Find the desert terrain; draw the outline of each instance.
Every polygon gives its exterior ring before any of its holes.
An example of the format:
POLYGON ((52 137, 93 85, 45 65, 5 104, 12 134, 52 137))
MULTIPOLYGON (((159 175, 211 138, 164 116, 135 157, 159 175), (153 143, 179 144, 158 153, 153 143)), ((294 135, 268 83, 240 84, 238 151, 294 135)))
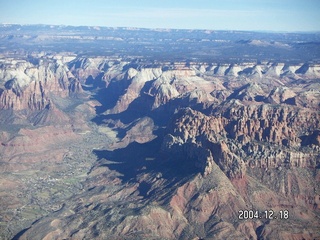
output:
POLYGON ((315 33, 274 33, 231 31, 105 28, 35 25, 1 25, 0 40, 0 239, 320 239, 320 35, 315 33))

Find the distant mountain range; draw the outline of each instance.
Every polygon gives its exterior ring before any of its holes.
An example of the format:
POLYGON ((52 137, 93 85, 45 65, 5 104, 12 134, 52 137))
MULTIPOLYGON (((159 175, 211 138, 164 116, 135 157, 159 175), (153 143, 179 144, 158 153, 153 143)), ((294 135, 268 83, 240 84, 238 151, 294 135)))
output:
POLYGON ((69 51, 92 56, 104 55, 113 56, 115 55, 130 58, 136 58, 152 60, 166 60, 170 61, 185 60, 210 61, 221 61, 235 63, 250 61, 265 61, 284 62, 291 61, 297 63, 309 61, 319 61, 320 57, 320 33, 270 33, 264 32, 230 31, 192 30, 158 29, 124 28, 56 26, 44 25, 14 25, 2 24, 0 27, 0 46, 2 50, 18 51, 22 46, 24 50, 31 51, 69 51))

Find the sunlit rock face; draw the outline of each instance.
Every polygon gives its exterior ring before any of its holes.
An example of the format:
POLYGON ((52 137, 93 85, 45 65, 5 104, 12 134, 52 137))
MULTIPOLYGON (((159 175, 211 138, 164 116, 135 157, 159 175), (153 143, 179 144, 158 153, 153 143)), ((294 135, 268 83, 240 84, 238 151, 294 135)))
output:
MULTIPOLYGON (((68 115, 64 108, 62 99, 67 99, 72 101, 81 95, 83 92, 81 85, 77 78, 71 73, 66 64, 59 59, 41 57, 36 63, 29 60, 13 59, 6 60, 3 64, 0 70, 1 81, 0 100, 1 118, 1 122, 5 124, 17 124, 26 125, 30 124, 34 126, 64 126, 67 133, 71 124, 72 126, 72 117, 68 115)), ((30 140, 23 140, 17 144, 8 142, 2 145, 13 146, 32 146, 35 140, 35 146, 43 142, 34 139, 37 135, 26 133, 22 131, 18 134, 24 136, 30 136, 30 140), (23 141, 29 142, 24 144, 23 141)), ((49 138, 48 143, 54 136, 53 135, 49 138)), ((40 140, 41 130, 38 136, 40 140)), ((44 129, 44 136, 46 131, 51 132, 44 129)))
POLYGON ((20 62, 13 60, 3 67, 0 74, 2 77, 1 79, 3 86, 0 97, 0 108, 5 109, 39 111, 52 106, 49 95, 53 94, 61 97, 65 97, 77 94, 82 92, 82 88, 79 82, 68 69, 66 65, 59 60, 42 60, 36 65, 26 61, 20 62))

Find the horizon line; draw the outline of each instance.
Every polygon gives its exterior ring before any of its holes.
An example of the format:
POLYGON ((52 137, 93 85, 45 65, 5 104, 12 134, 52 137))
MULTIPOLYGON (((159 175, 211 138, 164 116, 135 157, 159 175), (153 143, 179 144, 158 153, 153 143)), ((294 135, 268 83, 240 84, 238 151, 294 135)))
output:
POLYGON ((117 29, 136 30, 140 30, 144 29, 149 30, 175 30, 194 31, 192 30, 199 31, 226 31, 230 32, 234 31, 243 32, 251 32, 270 33, 293 33, 291 34, 297 33, 301 34, 320 33, 320 30, 297 30, 293 31, 287 30, 289 31, 283 30, 252 30, 230 29, 220 29, 198 28, 178 28, 156 27, 143 27, 121 26, 113 26, 91 25, 82 25, 62 24, 58 24, 36 23, 5 23, 1 22, 0 25, 4 26, 5 25, 10 25, 31 26, 51 26, 62 27, 60 26, 67 27, 81 27, 102 28, 117 29))

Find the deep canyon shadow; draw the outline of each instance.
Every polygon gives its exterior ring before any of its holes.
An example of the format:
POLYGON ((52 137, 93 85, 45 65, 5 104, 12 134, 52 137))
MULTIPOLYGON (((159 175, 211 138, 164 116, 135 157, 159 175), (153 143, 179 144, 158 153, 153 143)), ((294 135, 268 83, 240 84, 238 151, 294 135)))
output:
MULTIPOLYGON (((183 180, 191 177, 200 171, 196 168, 195 169, 193 162, 186 161, 180 156, 173 156, 169 157, 162 152, 161 149, 162 137, 158 137, 152 141, 142 144, 135 142, 131 143, 127 147, 111 151, 107 150, 94 150, 93 152, 101 163, 101 166, 106 166, 111 170, 116 171, 121 174, 120 179, 124 182, 136 182, 138 175, 144 173, 156 175, 159 175, 170 182, 170 187, 183 180), (112 162, 110 163, 103 163, 105 159, 112 162)), ((144 183, 141 186, 141 193, 147 192, 148 184, 144 183)))
POLYGON ((156 139, 150 142, 142 144, 136 142, 130 143, 127 147, 111 151, 107 150, 95 150, 92 152, 97 156, 98 162, 105 159, 114 163, 103 164, 102 166, 106 165, 109 168, 118 172, 122 175, 121 179, 126 182, 129 181, 134 180, 139 172, 144 168, 148 169, 149 171, 155 168, 155 160, 159 151, 160 143, 159 139, 156 139))

